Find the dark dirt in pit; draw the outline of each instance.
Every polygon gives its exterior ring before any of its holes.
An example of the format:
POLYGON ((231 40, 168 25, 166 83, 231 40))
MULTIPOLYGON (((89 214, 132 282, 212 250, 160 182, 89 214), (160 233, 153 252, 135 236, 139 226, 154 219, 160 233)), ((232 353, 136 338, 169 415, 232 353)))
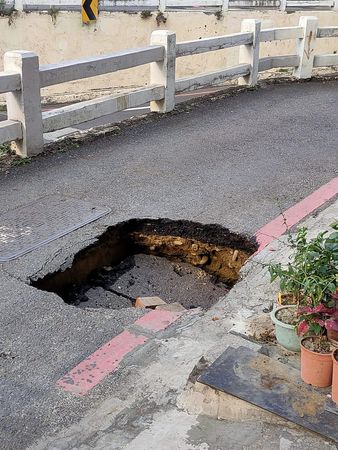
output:
POLYGON ((96 243, 85 248, 75 255, 71 267, 49 274, 43 278, 31 281, 32 285, 40 289, 54 292, 62 297, 67 303, 84 308, 109 308, 118 309, 132 307, 137 297, 158 296, 168 303, 179 303, 186 308, 197 307, 208 308, 218 301, 219 297, 224 296, 238 279, 240 269, 249 257, 258 248, 255 240, 246 236, 231 232, 226 228, 216 224, 207 225, 183 220, 174 221, 169 219, 133 219, 110 227, 98 238, 96 243))
POLYGON ((159 296, 167 303, 178 302, 187 309, 203 305, 204 309, 212 306, 219 297, 226 295, 229 289, 224 283, 219 282, 212 276, 206 273, 203 269, 184 263, 172 262, 165 258, 151 255, 138 254, 129 257, 113 268, 109 266, 101 269, 92 274, 88 282, 77 290, 76 288, 69 292, 67 303, 74 304, 84 308, 95 308, 102 307, 116 309, 124 308, 133 306, 135 297, 159 296))

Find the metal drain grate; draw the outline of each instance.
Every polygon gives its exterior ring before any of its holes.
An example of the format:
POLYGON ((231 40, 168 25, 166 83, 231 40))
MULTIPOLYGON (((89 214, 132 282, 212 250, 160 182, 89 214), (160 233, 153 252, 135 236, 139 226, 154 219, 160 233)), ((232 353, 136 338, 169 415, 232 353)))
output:
POLYGON ((10 211, 5 214, 0 216, 0 262, 5 262, 10 261, 54 240, 63 236, 111 212, 110 208, 99 206, 75 198, 50 195, 39 199, 36 201, 10 211))

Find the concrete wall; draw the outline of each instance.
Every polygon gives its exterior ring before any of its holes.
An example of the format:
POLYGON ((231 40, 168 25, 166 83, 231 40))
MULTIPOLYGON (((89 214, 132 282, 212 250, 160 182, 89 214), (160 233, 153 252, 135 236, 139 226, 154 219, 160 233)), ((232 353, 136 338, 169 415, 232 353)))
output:
MULTIPOLYGON (((19 13, 9 21, 7 17, 0 17, 0 71, 3 67, 2 54, 9 50, 32 50, 40 56, 40 64, 51 63, 111 52, 124 49, 148 45, 152 31, 159 29, 169 29, 176 32, 178 41, 188 40, 227 34, 240 31, 241 21, 245 18, 262 18, 263 28, 292 26, 297 24, 301 15, 316 15, 319 19, 319 26, 338 26, 338 12, 325 11, 288 13, 277 11, 228 11, 220 21, 213 13, 193 12, 166 12, 167 22, 158 27, 155 20, 156 12, 149 19, 142 19, 140 14, 120 13, 101 13, 98 21, 88 26, 82 24, 81 15, 77 12, 60 12, 53 17, 47 13, 19 13)), ((149 67, 145 66, 112 74, 51 87, 43 90, 43 95, 51 95, 67 93, 75 94, 89 92, 92 97, 96 89, 102 90, 117 87, 130 87, 145 84, 149 79, 149 67)), ((181 58, 177 62, 177 76, 181 77, 196 73, 238 64, 238 48, 181 58)), ((261 56, 295 54, 295 40, 262 44, 261 56)), ((317 40, 316 53, 329 53, 338 52, 338 38, 317 40)))

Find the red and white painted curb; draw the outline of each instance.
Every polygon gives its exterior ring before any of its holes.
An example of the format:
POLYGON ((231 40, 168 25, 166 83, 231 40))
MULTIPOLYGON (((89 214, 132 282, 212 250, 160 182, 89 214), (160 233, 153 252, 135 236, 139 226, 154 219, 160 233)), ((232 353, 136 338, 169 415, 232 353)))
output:
MULTIPOLYGON (((173 312, 162 310, 152 310, 137 320, 134 324, 139 332, 134 330, 130 331, 126 330, 116 336, 93 353, 57 381, 57 385, 65 391, 81 396, 85 395, 98 384, 107 376, 117 370, 124 357, 149 340, 149 337, 142 334, 142 329, 146 333, 156 333, 164 330, 178 319, 184 313, 180 312, 173 312)), ((338 176, 289 209, 256 232, 256 236, 259 246, 257 253, 261 251, 275 239, 279 237, 287 231, 287 227, 289 228, 295 225, 311 213, 338 195, 338 176)))
POLYGON ((182 312, 174 312, 162 310, 153 310, 147 314, 143 316, 135 322, 135 326, 136 325, 147 330, 155 332, 161 331, 165 329, 182 315, 182 312))

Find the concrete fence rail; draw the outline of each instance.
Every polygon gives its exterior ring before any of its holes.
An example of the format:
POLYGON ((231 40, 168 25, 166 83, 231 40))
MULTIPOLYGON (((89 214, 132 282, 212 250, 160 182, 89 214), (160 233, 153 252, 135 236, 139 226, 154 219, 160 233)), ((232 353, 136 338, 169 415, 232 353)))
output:
MULTIPOLYGON (((152 11, 157 10, 162 12, 180 10, 184 9, 187 10, 223 11, 241 9, 269 9, 294 10, 330 10, 338 8, 338 0, 101 0, 99 6, 99 11, 117 11, 132 12, 146 10, 152 11)), ((81 2, 77 0, 5 0, 6 7, 22 11, 44 11, 51 9, 62 11, 81 11, 81 2)))
POLYGON ((25 51, 12 51, 4 54, 4 71, 0 73, 0 93, 6 93, 8 120, 0 123, 0 144, 11 142, 17 153, 23 157, 35 155, 43 150, 43 133, 61 129, 132 107, 136 107, 150 102, 151 110, 160 113, 170 112, 175 106, 175 92, 187 91, 219 83, 225 80, 238 79, 239 85, 256 86, 259 72, 276 68, 293 68, 295 77, 300 79, 311 78, 313 67, 338 67, 338 54, 315 54, 316 38, 338 38, 338 27, 319 28, 317 17, 301 17, 297 27, 261 29, 261 20, 249 19, 243 21, 240 33, 177 43, 175 32, 158 30, 152 33, 150 45, 144 48, 132 49, 107 55, 49 65, 40 66, 37 54, 25 51), (70 81, 97 76, 150 63, 150 74, 149 85, 123 94, 107 96, 67 106, 42 113, 40 88, 70 81), (220 70, 198 74, 184 78, 176 79, 176 58, 224 49, 239 46, 239 58, 238 65, 220 70), (296 39, 297 53, 293 55, 264 57, 260 59, 260 42, 279 41, 286 39, 296 39))

